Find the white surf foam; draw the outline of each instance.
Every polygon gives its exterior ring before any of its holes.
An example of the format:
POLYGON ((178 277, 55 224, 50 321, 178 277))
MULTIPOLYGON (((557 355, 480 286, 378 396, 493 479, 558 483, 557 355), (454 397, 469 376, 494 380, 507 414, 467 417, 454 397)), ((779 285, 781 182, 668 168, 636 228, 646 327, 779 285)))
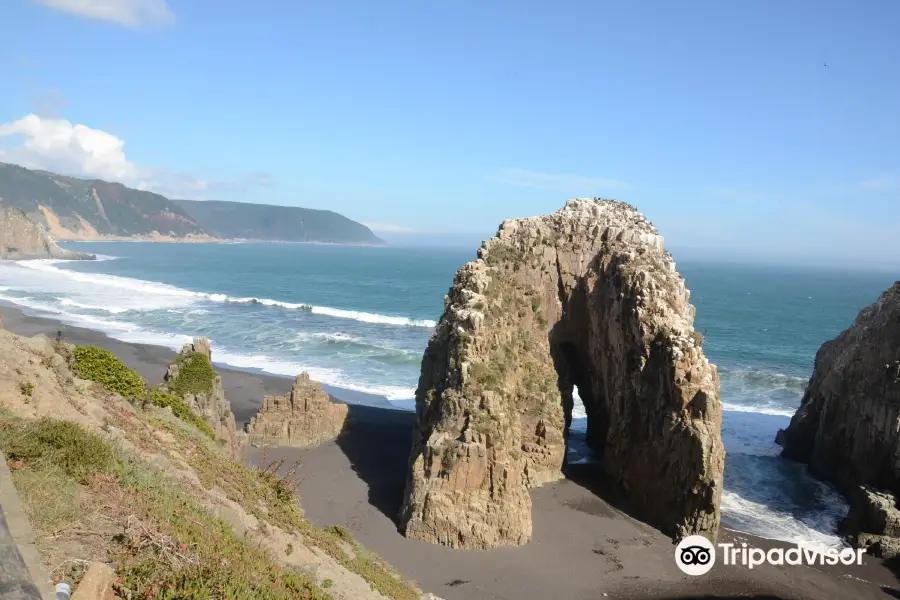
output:
MULTIPOLYGON (((434 320, 418 319, 402 316, 383 315, 369 312, 350 310, 264 298, 250 297, 233 297, 219 293, 199 292, 185 289, 159 282, 105 274, 80 272, 58 267, 58 264, 72 262, 58 259, 39 259, 35 260, 17 261, 16 265, 55 277, 55 288, 61 288, 60 281, 63 279, 91 285, 95 295, 98 288, 110 288, 139 294, 151 304, 148 308, 174 308, 173 304, 185 305, 201 300, 216 302, 244 304, 254 304, 291 310, 303 310, 319 315, 335 318, 350 319, 365 323, 433 328, 436 324, 434 320)), ((110 306, 121 306, 121 298, 113 298, 110 306)))
POLYGON ((359 311, 354 311, 317 306, 310 306, 310 309, 313 314, 317 314, 340 318, 351 319, 366 323, 396 325, 401 326, 411 326, 432 328, 436 326, 436 321, 432 320, 420 320, 397 316, 389 316, 359 311))
POLYGON ((217 294, 214 300, 234 303, 257 304, 295 310, 304 310, 315 314, 338 318, 349 319, 367 323, 401 326, 425 327, 432 328, 436 326, 436 321, 424 319, 414 319, 409 317, 384 315, 361 311, 348 310, 314 305, 303 303, 294 303, 264 298, 249 297, 241 298, 223 297, 217 294))
POLYGON ((250 355, 232 352, 226 349, 216 349, 214 362, 241 369, 252 369, 272 374, 293 377, 305 371, 309 374, 312 379, 332 386, 374 395, 383 396, 389 400, 400 400, 414 398, 415 389, 396 386, 363 385, 350 380, 340 371, 336 369, 313 367, 295 362, 280 360, 264 355, 250 355))
POLYGON ((59 268, 54 265, 65 262, 72 262, 53 259, 40 259, 36 260, 18 261, 17 265, 30 269, 66 278, 74 281, 146 294, 162 294, 187 298, 202 298, 203 294, 162 283, 104 274, 88 273, 59 268))
POLYGON ((770 539, 803 544, 823 544, 830 547, 841 547, 845 545, 837 534, 823 533, 823 531, 836 531, 838 521, 846 515, 846 505, 837 497, 828 509, 815 515, 811 524, 783 512, 773 510, 768 506, 745 499, 735 492, 725 489, 722 494, 721 507, 724 524, 730 528, 747 533, 770 539), (741 526, 747 522, 753 523, 752 527, 741 526))
POLYGON ((129 310, 128 308, 124 308, 109 306, 95 306, 90 304, 78 302, 67 298, 60 299, 60 304, 64 306, 68 306, 90 310, 102 311, 114 314, 118 314, 129 310))
POLYGON ((723 403, 723 409, 726 411, 753 413, 777 416, 782 416, 791 417, 795 414, 796 410, 791 410, 767 407, 752 406, 730 403, 723 403))

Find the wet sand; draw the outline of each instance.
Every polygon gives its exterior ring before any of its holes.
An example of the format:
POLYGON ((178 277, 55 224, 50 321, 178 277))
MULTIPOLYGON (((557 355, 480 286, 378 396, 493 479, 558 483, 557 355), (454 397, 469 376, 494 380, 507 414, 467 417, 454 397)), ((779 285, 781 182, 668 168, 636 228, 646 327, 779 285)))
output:
MULTIPOLYGON (((352 423, 339 440, 309 450, 269 449, 268 459, 302 460, 300 491, 307 518, 317 525, 344 524, 361 542, 384 557, 408 579, 446 600, 496 599, 509 600, 585 600, 607 598, 719 598, 850 599, 900 598, 900 583, 890 568, 877 559, 866 557, 862 566, 796 566, 745 568, 717 564, 710 573, 697 577, 684 576, 675 565, 672 540, 608 504, 606 492, 591 482, 601 480, 588 464, 571 468, 563 480, 532 491, 534 531, 532 541, 523 547, 488 550, 455 550, 402 538, 395 522, 402 499, 413 414, 391 409, 387 400, 351 391, 327 388, 336 400, 350 402, 352 423)), ((168 348, 120 342, 95 331, 62 325, 51 319, 27 316, 18 309, 4 305, 0 307, 6 329, 25 335, 43 333, 53 338, 59 330, 68 343, 93 344, 108 348, 152 383, 160 381, 174 352, 168 348)), ((290 389, 291 379, 219 367, 225 391, 239 424, 248 420, 259 408, 263 394, 284 394, 290 389)), ((719 541, 767 548, 792 546, 723 529, 719 541)), ((261 460, 261 450, 247 449, 248 462, 261 460)))

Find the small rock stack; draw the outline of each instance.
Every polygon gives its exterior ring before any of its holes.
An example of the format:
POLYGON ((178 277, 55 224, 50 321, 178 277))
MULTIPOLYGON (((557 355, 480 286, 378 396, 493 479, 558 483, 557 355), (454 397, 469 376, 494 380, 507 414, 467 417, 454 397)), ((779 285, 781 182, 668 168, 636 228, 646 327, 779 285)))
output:
MULTIPOLYGON (((217 438, 225 442, 229 448, 233 459, 240 460, 240 446, 234 416, 229 402, 226 398, 222 385, 221 376, 216 373, 212 385, 212 391, 207 394, 186 394, 182 397, 189 407, 209 424, 217 438)), ((192 353, 196 353, 205 356, 211 363, 211 349, 209 339, 204 337, 195 337, 192 343, 185 344, 178 355, 183 357, 192 353)), ((164 377, 164 381, 168 382, 177 378, 180 370, 179 365, 180 360, 177 359, 170 364, 164 377)))
POLYGON ((246 427, 250 445, 257 446, 287 446, 300 448, 314 446, 337 438, 345 426, 348 416, 348 408, 346 404, 333 403, 327 393, 322 390, 319 384, 311 380, 306 372, 296 377, 290 393, 282 396, 265 396, 259 413, 253 417, 246 427))

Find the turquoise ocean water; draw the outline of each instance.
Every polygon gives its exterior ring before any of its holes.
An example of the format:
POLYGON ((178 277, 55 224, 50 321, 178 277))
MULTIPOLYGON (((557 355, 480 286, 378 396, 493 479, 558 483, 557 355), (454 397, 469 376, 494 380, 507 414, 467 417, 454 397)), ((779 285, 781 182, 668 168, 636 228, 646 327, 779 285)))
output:
MULTIPOLYGON (((68 246, 100 255, 101 260, 89 262, 43 260, 0 263, 0 299, 71 324, 99 330, 124 341, 163 345, 175 349, 192 336, 205 335, 213 340, 217 362, 291 377, 306 369, 314 378, 337 387, 386 396, 398 409, 410 409, 423 348, 443 308, 443 298, 458 267, 475 256, 473 251, 438 249, 380 248, 274 244, 160 244, 107 242, 72 244, 68 246)), ((777 539, 837 543, 835 528, 847 507, 832 487, 809 478, 803 467, 781 459, 773 440, 777 429, 785 426, 799 403, 819 345, 848 326, 862 307, 874 301, 893 281, 891 274, 818 268, 723 265, 680 262, 677 267, 686 280, 697 310, 696 329, 705 333, 707 357, 719 367, 725 412, 723 430, 727 453, 722 523, 735 529, 777 539)), ((583 428, 583 420, 576 420, 572 428, 583 428)))

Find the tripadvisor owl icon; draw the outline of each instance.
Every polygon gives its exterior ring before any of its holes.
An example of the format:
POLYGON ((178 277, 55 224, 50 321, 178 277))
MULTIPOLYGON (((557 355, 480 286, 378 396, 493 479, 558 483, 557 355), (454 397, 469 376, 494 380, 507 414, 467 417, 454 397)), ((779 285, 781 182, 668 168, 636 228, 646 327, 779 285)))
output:
POLYGON ((716 553, 714 545, 704 537, 696 535, 692 535, 681 540, 675 548, 675 560, 678 567, 686 574, 696 576, 705 574, 715 565, 716 553))

